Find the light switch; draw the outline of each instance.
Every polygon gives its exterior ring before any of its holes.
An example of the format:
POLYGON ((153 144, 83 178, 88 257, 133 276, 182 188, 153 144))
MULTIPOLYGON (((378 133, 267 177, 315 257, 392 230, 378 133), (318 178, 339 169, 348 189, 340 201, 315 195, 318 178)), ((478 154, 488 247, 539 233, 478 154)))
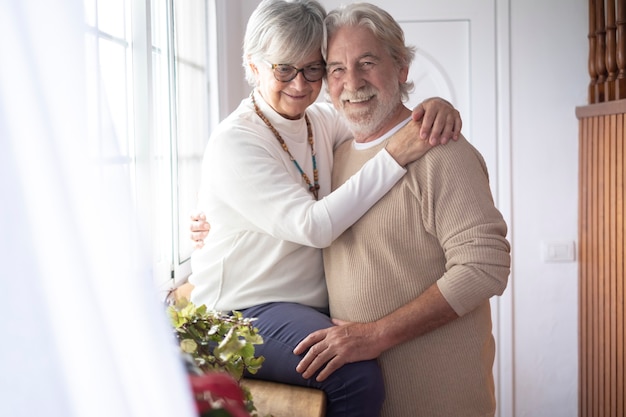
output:
POLYGON ((572 241, 555 241, 551 242, 542 242, 542 257, 544 262, 572 262, 576 260, 575 247, 575 243, 572 241))

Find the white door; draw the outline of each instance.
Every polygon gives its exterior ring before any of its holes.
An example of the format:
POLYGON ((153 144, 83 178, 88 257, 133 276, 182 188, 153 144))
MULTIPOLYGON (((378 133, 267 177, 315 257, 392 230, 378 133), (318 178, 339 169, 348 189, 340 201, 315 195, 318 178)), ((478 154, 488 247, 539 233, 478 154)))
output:
MULTIPOLYGON (((497 28, 496 0, 414 0, 410 2, 403 0, 368 0, 389 12, 401 25, 405 33, 407 43, 416 46, 417 52, 409 76, 415 82, 415 90, 407 104, 411 107, 428 97, 439 96, 451 101, 461 113, 463 124, 462 134, 482 153, 488 166, 494 198, 504 207, 505 218, 507 209, 505 186, 498 186, 499 181, 506 181, 510 168, 506 159, 498 161, 498 156, 507 153, 498 147, 497 68, 502 71, 502 56, 499 63, 497 56, 496 33, 503 30, 497 28)), ((497 345, 497 354, 494 370, 498 408, 497 417, 512 415, 512 331, 509 326, 512 307, 509 295, 492 299, 494 331, 497 345)), ((321 0, 328 11, 346 2, 346 0, 321 0)), ((503 2, 497 2, 500 8, 503 2)))
MULTIPOLYGON (((440 96, 450 101, 460 110, 463 120, 463 135, 478 148, 485 158, 491 175, 496 175, 496 90, 495 7, 494 0, 440 0, 436 1, 416 0, 409 2, 402 0, 369 0, 387 11, 398 20, 405 32, 407 42, 418 49, 409 75, 415 83, 415 90, 408 104, 411 108, 422 99, 433 96, 440 96)), ((346 2, 345 0, 321 0, 325 7, 330 10, 346 2)))

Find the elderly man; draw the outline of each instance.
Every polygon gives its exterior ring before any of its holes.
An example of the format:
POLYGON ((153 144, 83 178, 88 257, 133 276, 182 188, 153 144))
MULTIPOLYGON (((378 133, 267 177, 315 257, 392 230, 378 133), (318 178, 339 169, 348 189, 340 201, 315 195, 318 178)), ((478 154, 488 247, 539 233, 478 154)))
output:
MULTIPOLYGON (((492 335, 489 298, 504 292, 510 270, 510 247, 506 239, 507 227, 491 196, 486 166, 480 154, 463 137, 457 142, 435 148, 409 166, 407 175, 360 219, 324 251, 325 268, 332 316, 338 326, 313 332, 297 346, 293 353, 306 354, 297 369, 306 379, 315 376, 321 381, 344 364, 378 357, 383 370, 386 392, 383 417, 408 417, 493 416, 495 412, 494 382, 492 372, 496 344, 492 335)), ((359 3, 331 11, 326 19, 328 39, 325 57, 328 71, 328 91, 334 105, 348 120, 355 138, 336 149, 332 180, 333 188, 338 187, 384 146, 388 137, 410 119, 411 111, 402 104, 412 84, 406 82, 414 49, 405 45, 403 31, 390 15, 374 5, 359 3)))

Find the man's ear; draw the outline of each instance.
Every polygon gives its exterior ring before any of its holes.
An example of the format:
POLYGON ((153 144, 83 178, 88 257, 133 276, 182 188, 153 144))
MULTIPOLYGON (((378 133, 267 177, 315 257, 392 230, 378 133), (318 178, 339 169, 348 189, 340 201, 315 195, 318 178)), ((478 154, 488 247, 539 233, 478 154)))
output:
POLYGON ((399 75, 399 81, 400 83, 404 83, 406 82, 408 78, 409 68, 407 65, 404 65, 399 68, 398 77, 399 75))

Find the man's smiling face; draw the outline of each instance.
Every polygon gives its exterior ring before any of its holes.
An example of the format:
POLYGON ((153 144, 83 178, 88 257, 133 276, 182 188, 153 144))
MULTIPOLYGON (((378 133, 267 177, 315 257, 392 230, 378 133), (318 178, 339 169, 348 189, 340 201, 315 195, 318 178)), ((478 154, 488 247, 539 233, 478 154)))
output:
POLYGON ((406 81, 408 69, 398 67, 387 50, 368 28, 361 26, 344 26, 336 31, 328 40, 327 75, 328 92, 334 106, 347 120, 357 139, 372 135, 383 128, 385 123, 401 103, 400 84, 406 81))

